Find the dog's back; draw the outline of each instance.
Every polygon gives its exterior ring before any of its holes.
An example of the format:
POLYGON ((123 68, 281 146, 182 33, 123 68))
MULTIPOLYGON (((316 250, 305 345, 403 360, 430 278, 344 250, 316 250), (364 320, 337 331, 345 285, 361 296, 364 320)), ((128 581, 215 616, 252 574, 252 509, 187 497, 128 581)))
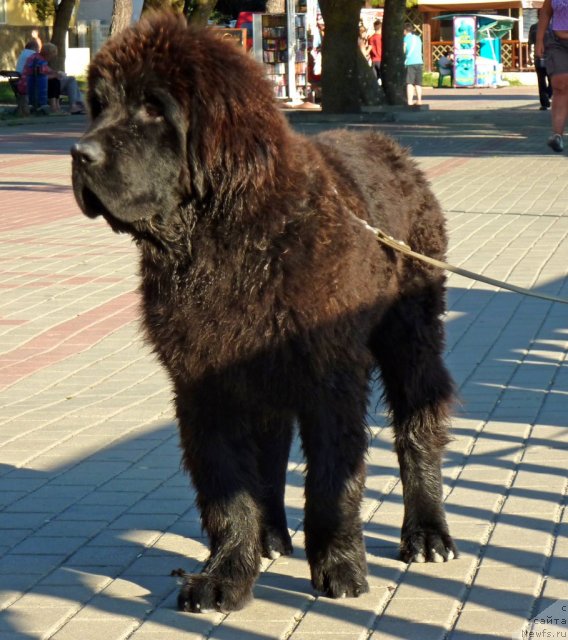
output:
POLYGON ((331 169, 341 176, 341 182, 356 190, 366 206, 366 216, 362 216, 370 224, 430 255, 443 259, 447 245, 444 217, 438 202, 431 190, 423 173, 406 150, 390 137, 376 132, 364 133, 342 130, 325 132, 313 138, 314 143, 325 157, 331 169), (429 229, 425 235, 424 228, 429 229))

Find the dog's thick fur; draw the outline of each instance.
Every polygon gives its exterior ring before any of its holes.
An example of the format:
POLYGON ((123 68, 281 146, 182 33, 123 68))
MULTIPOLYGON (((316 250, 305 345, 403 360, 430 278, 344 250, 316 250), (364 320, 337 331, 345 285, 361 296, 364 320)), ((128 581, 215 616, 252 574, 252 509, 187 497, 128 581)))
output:
POLYGON ((367 590, 365 553, 359 511, 364 486, 367 437, 365 418, 370 376, 378 365, 391 414, 404 491, 401 555, 406 561, 443 561, 457 555, 443 512, 440 464, 453 392, 452 382, 443 362, 444 273, 382 247, 361 220, 377 226, 426 254, 443 259, 446 245, 443 215, 424 177, 404 150, 384 135, 340 131, 307 138, 293 133, 276 107, 259 65, 211 31, 192 29, 174 15, 156 15, 105 44, 88 71, 91 126, 73 150, 73 182, 77 201, 88 216, 103 215, 114 230, 131 233, 140 248, 144 329, 173 383, 185 466, 192 476, 203 524, 210 538, 211 555, 201 574, 187 578, 178 596, 182 610, 238 610, 250 597, 262 554, 271 557, 292 552, 284 508, 285 474, 294 421, 298 422, 306 461, 305 543, 314 587, 330 597, 356 596, 367 590))

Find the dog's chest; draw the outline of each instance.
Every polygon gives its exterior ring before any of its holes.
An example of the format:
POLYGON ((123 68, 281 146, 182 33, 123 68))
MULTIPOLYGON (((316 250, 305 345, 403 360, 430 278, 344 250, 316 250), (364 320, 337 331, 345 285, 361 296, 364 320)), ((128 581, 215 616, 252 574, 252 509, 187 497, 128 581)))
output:
POLYGON ((246 276, 228 268, 213 269, 208 265, 195 267, 185 270, 162 270, 158 272, 145 272, 142 283, 143 317, 146 334, 163 363, 172 372, 184 371, 186 375, 202 375, 206 370, 223 368, 246 360, 251 354, 263 349, 274 339, 278 328, 271 317, 272 303, 262 293, 262 286, 257 277, 253 278, 254 286, 250 284, 246 276))

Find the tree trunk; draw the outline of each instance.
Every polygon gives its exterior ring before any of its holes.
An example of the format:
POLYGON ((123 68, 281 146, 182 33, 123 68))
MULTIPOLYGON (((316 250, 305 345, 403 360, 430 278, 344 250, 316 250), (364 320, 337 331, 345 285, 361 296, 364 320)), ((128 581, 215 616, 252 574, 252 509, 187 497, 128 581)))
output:
POLYGON ((368 63, 361 51, 358 51, 358 79, 360 103, 363 105, 369 105, 376 106, 381 104, 382 95, 378 84, 376 75, 373 69, 368 63))
POLYGON ((112 36, 129 26, 131 22, 133 6, 132 0, 114 0, 113 4, 113 8, 109 35, 112 36))
POLYGON ((55 11, 51 42, 57 46, 58 50, 58 55, 54 65, 57 70, 63 71, 65 68, 66 46, 66 37, 74 8, 77 0, 61 0, 55 11))
POLYGON ((361 0, 320 0, 319 4, 325 25, 325 33, 322 44, 322 108, 325 113, 356 113, 360 111, 358 72, 358 55, 359 51, 357 43, 359 18, 362 5, 361 0))
POLYGON ((209 18, 216 4, 216 0, 185 0, 183 10, 189 23, 199 26, 207 26, 209 18))
POLYGON ((387 104, 398 105, 406 104, 405 91, 405 73, 403 43, 403 30, 406 12, 405 0, 386 0, 382 27, 383 45, 383 53, 381 65, 381 71, 383 87, 387 104))

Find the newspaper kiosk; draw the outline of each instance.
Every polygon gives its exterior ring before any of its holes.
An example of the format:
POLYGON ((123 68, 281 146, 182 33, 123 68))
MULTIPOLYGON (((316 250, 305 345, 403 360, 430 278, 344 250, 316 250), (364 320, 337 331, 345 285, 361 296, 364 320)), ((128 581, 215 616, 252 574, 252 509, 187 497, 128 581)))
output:
POLYGON ((433 18, 440 20, 453 20, 454 82, 454 87, 495 87, 505 84, 501 77, 502 70, 501 55, 501 39, 510 32, 517 19, 505 16, 476 14, 451 14, 433 18))

